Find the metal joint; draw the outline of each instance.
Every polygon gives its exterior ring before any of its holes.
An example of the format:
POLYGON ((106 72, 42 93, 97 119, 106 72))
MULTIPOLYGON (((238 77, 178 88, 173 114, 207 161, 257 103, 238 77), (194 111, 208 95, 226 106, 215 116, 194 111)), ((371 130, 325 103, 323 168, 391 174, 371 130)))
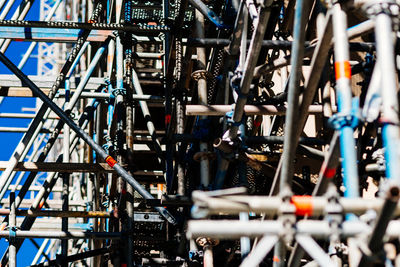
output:
POLYGON ((328 121, 328 123, 330 127, 336 130, 339 130, 346 126, 351 126, 349 127, 354 128, 358 126, 359 122, 359 120, 356 116, 352 115, 348 115, 334 114, 328 121))
POLYGON ((119 95, 121 95, 125 96, 126 94, 126 89, 124 88, 114 88, 116 89, 112 89, 111 94, 115 96, 115 97, 119 95))
POLYGON ((198 81, 201 79, 209 80, 209 79, 213 78, 211 73, 205 70, 196 70, 198 71, 194 71, 191 76, 193 80, 198 81))
POLYGON ((367 15, 371 17, 377 16, 378 14, 382 14, 382 13, 390 16, 394 18, 398 16, 399 14, 399 6, 396 1, 390 0, 382 0, 378 2, 376 1, 370 1, 366 3, 363 7, 364 10, 367 15))
MULTIPOLYGON (((242 119, 241 121, 237 122, 236 123, 233 119, 234 112, 233 110, 231 111, 230 111, 225 114, 227 121, 227 123, 229 127, 233 126, 238 127, 242 124, 245 123, 245 119, 246 117, 245 113, 243 114, 242 119)), ((234 109, 234 107, 232 108, 234 109)))
POLYGON ((17 227, 13 226, 11 227, 9 227, 9 242, 12 244, 16 242, 16 235, 17 227))
POLYGON ((200 237, 196 239, 196 243, 200 246, 203 247, 207 245, 211 246, 215 246, 219 244, 219 240, 218 239, 214 239, 206 237, 200 237))
POLYGON ((282 199, 282 204, 280 208, 279 209, 279 222, 280 220, 283 226, 282 231, 283 238, 287 243, 291 243, 293 239, 295 232, 294 226, 296 222, 296 218, 295 211, 296 213, 296 208, 291 202, 292 192, 288 189, 283 188, 282 191, 281 195, 282 199))
POLYGON ((328 204, 325 208, 326 219, 329 223, 331 230, 331 240, 337 244, 340 240, 341 229, 340 226, 343 220, 343 208, 339 203, 339 196, 334 186, 330 186, 326 195, 328 199, 328 204))

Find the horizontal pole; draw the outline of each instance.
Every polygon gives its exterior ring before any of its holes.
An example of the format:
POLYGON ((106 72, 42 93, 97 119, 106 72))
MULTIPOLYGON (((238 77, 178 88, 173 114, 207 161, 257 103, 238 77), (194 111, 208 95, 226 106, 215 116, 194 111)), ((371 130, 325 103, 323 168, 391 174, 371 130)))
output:
MULTIPOLYGON (((27 113, 0 113, 0 118, 14 118, 31 119, 33 118, 37 115, 32 113, 31 114, 27 113)), ((58 117, 54 116, 48 116, 48 119, 58 119, 58 117)))
MULTIPOLYGON (((111 216, 110 212, 100 211, 68 211, 46 210, 17 210, 16 213, 17 216, 40 217, 56 217, 79 218, 110 218, 111 216)), ((9 215, 11 210, 7 209, 0 209, 0 215, 4 216, 5 215, 9 215)))
MULTIPOLYGON (((24 231, 18 230, 14 233, 16 238, 34 238, 67 239, 120 239, 123 235, 122 233, 116 232, 74 232, 52 231, 24 231)), ((0 231, 0 238, 8 238, 10 235, 10 231, 0 231)))
MULTIPOLYGON (((280 236, 284 235, 285 229, 282 222, 273 220, 259 221, 219 220, 193 220, 188 222, 188 226, 186 236, 189 239, 194 239, 198 237, 205 237, 232 240, 245 236, 253 238, 260 237, 267 235, 276 235, 280 236)), ((329 238, 332 234, 331 226, 329 221, 311 220, 300 220, 291 228, 295 234, 306 234, 318 239, 324 239, 329 238)), ((369 235, 372 231, 372 227, 366 223, 361 221, 345 221, 341 226, 340 236, 343 238, 352 237, 359 235, 369 235)), ((390 240, 397 239, 400 234, 400 221, 396 220, 397 221, 392 220, 389 224, 386 233, 386 237, 390 240)))
MULTIPOLYGON (((23 133, 28 131, 28 128, 16 127, 0 127, 0 132, 7 132, 20 133, 24 132, 23 133)), ((50 130, 48 129, 42 129, 41 128, 40 133, 50 133, 50 130)))
MULTIPOLYGON (((192 198, 195 205, 209 214, 218 214, 222 212, 228 214, 238 214, 241 212, 254 212, 258 214, 264 213, 270 215, 277 215, 283 203, 282 199, 280 197, 256 196, 236 196, 210 197, 205 193, 201 191, 193 191, 192 198)), ((313 197, 307 196, 293 196, 291 202, 294 207, 294 211, 296 215, 320 216, 325 214, 326 207, 328 206, 329 202, 327 198, 322 196, 321 197, 317 196, 313 197)), ((383 205, 384 199, 346 198, 343 197, 338 200, 344 214, 349 213, 353 213, 357 215, 361 215, 370 210, 380 211, 383 205)), ((394 213, 395 216, 400 215, 400 204, 398 204, 394 213)))
MULTIPOLYGON (((186 105, 186 116, 200 116, 204 115, 209 116, 222 116, 231 111, 234 107, 234 105, 186 105)), ((245 105, 244 109, 245 115, 285 115, 286 111, 286 107, 270 105, 245 105)), ((309 114, 319 114, 323 112, 323 105, 311 105, 309 108, 309 114)), ((337 108, 333 108, 335 112, 337 108)))
MULTIPOLYGON (((80 33, 80 29, 62 29, 32 28, 28 34, 24 27, 0 27, 0 38, 9 39, 17 41, 25 41, 48 42, 67 43, 71 43, 76 42, 78 38, 80 33)), ((93 42, 104 42, 108 36, 112 35, 112 30, 95 30, 90 33, 86 41, 93 42)))
MULTIPOLYGON (((115 170, 106 163, 64 163, 42 162, 19 162, 13 171, 21 171, 44 172, 49 172, 72 173, 88 172, 95 173, 99 172, 108 173, 115 173, 115 170)), ((134 175, 149 176, 162 176, 164 171, 150 171, 142 170, 133 172, 134 175)), ((8 164, 8 161, 0 161, 0 171, 4 171, 8 164)))

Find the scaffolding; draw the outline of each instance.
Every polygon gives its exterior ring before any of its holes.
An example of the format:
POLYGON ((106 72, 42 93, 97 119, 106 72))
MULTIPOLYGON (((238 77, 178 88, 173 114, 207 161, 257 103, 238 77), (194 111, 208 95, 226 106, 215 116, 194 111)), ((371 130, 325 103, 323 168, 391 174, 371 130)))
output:
POLYGON ((0 239, 7 239, 8 246, 0 249, 1 266, 22 266, 18 261, 23 242, 32 242, 37 249, 30 253, 30 266, 271 266, 275 267, 322 266, 400 266, 400 145, 398 81, 400 67, 399 40, 399 0, 347 0, 341 1, 297 0, 231 0, 225 1, 169 0, 41 0, 38 9, 31 0, 0 0, 0 61, 12 74, 0 74, 0 98, 4 99, 24 97, 36 98, 35 113, 15 113, 0 107, 0 119, 30 119, 29 127, 1 126, 0 132, 24 133, 8 161, 0 161, 0 239), (20 62, 10 60, 14 42, 30 43, 20 62), (37 56, 37 75, 27 75, 26 63, 37 56))

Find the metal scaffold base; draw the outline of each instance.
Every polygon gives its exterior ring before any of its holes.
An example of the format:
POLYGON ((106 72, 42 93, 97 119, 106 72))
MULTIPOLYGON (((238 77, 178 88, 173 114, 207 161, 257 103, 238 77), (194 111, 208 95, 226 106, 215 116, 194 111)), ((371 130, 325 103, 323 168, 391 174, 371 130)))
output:
POLYGON ((72 0, 40 1, 40 9, 30 0, 0 0, 0 61, 9 71, 0 74, 0 101, 12 99, 23 105, 25 98, 36 98, 35 113, 18 113, 0 106, 0 118, 15 122, 30 120, 29 126, 0 126, 0 133, 22 133, 12 155, 2 154, 10 160, 0 162, 0 238, 7 240, 7 247, 0 248, 1 266, 40 266, 243 266, 297 267, 302 266, 400 266, 400 130, 398 94, 399 62, 399 0, 320 1, 316 0, 230 0, 226 1, 176 0, 72 0), (18 63, 12 55, 21 42, 29 45, 18 63), (36 249, 27 253, 23 248, 30 241, 36 249), (37 68, 24 66, 33 58, 37 61, 37 68))

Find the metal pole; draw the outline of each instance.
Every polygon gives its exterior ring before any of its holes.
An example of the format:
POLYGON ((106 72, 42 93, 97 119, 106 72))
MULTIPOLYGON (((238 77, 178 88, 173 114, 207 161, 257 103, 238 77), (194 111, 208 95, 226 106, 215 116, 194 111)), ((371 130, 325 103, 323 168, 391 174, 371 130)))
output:
POLYGON ((338 104, 338 108, 339 114, 336 121, 337 125, 344 125, 336 127, 340 130, 340 146, 344 176, 343 177, 343 182, 346 189, 344 195, 351 198, 359 196, 359 189, 357 165, 357 158, 355 144, 353 126, 355 119, 352 113, 352 93, 350 84, 351 74, 348 39, 346 32, 347 26, 347 18, 346 13, 342 10, 340 2, 332 5, 333 34, 335 39, 334 46, 335 63, 336 85, 338 104))
MULTIPOLYGON (((204 75, 198 75, 200 76, 197 80, 198 94, 199 100, 199 104, 203 105, 207 105, 207 82, 205 73, 206 71, 206 54, 204 48, 197 48, 197 60, 199 68, 199 71, 203 72, 204 75)), ((209 162, 207 158, 202 158, 200 162, 200 186, 206 188, 209 184, 210 180, 209 175, 209 162)), ((204 15, 200 11, 196 9, 195 13, 196 33, 198 38, 204 38, 204 15)), ((208 152, 208 142, 200 142, 200 152, 208 152)), ((207 116, 202 116, 198 119, 201 121, 207 120, 207 116)))
MULTIPOLYGON (((46 247, 49 241, 49 239, 44 239, 44 240, 41 245, 32 262, 31 265, 35 265, 38 261, 40 257, 42 254, 46 256, 47 256, 44 252, 44 250, 46 247)), ((48 260, 50 260, 49 258, 48 260)))
POLYGON ((385 4, 388 4, 399 7, 394 1, 380 1, 378 2, 366 7, 367 11, 371 13, 375 18, 375 28, 377 55, 378 59, 377 61, 380 71, 383 75, 381 80, 382 112, 381 122, 383 122, 382 135, 385 149, 386 169, 386 177, 391 180, 394 184, 399 185, 400 183, 400 175, 397 170, 400 163, 400 158, 396 147, 400 140, 399 123, 399 117, 398 113, 399 107, 397 95, 398 88, 397 87, 397 77, 395 61, 395 54, 393 42, 394 38, 392 31, 392 14, 384 12, 390 12, 391 8, 386 11, 385 4))
MULTIPOLYGON (((62 202, 63 200, 62 207, 62 211, 69 211, 69 180, 70 176, 69 173, 63 173, 62 176, 63 178, 62 183, 62 202)), ((63 163, 70 163, 70 130, 68 125, 64 124, 63 131, 63 163)), ((61 240, 61 256, 64 260, 68 254, 68 240, 61 240)), ((65 98, 65 108, 69 107, 69 91, 70 83, 69 79, 66 79, 65 84, 66 95, 65 98)), ((68 232, 68 217, 63 217, 62 220, 61 230, 64 232, 68 232)), ((62 267, 67 267, 67 263, 63 260, 62 267)))
POLYGON ((288 98, 287 100, 288 106, 285 117, 284 144, 282 156, 283 161, 282 166, 280 184, 280 192, 285 188, 291 188, 294 165, 293 163, 296 149, 297 142, 295 126, 298 119, 299 98, 300 90, 300 79, 302 75, 302 66, 304 51, 304 45, 306 21, 307 21, 312 5, 312 0, 297 0, 296 5, 294 25, 293 42, 291 54, 291 59, 292 67, 289 81, 288 98))
POLYGON ((240 267, 257 267, 262 262, 265 257, 273 247, 278 241, 279 240, 278 236, 270 235, 266 235, 261 238, 257 245, 251 252, 245 260, 241 263, 240 267))
POLYGON ((9 239, 9 266, 12 267, 16 267, 17 265, 17 250, 15 244, 15 238, 14 234, 16 233, 16 216, 15 197, 15 193, 11 192, 9 197, 10 199, 10 214, 9 225, 10 229, 8 233, 9 239))
MULTIPOLYGON (((299 113, 295 138, 296 142, 294 145, 297 147, 297 142, 302 132, 307 119, 310 112, 311 104, 314 98, 316 90, 317 90, 321 74, 329 53, 331 38, 332 40, 332 17, 330 12, 328 12, 325 18, 325 23, 323 36, 319 39, 313 54, 311 64, 311 74, 306 81, 305 87, 299 113)), ((270 191, 270 195, 277 194, 278 190, 277 182, 280 176, 280 171, 283 162, 283 158, 281 158, 276 172, 274 178, 274 184, 270 191)))
MULTIPOLYGON (((53 232, 43 231, 29 231, 17 230, 15 233, 17 239, 24 238, 46 238, 53 239, 51 238, 67 240, 70 239, 120 239, 126 233, 116 232, 76 232, 68 231, 70 232, 57 231, 53 232)), ((0 231, 0 237, 9 237, 9 231, 0 231)))
MULTIPOLYGON (((163 157, 161 145, 159 141, 157 136, 155 127, 152 121, 150 112, 147 104, 146 101, 140 100, 139 103, 141 110, 145 120, 146 120, 146 126, 152 139, 155 150, 158 156, 159 161, 161 164, 164 160, 164 157, 163 157)), ((139 79, 135 70, 132 68, 131 73, 132 71, 132 78, 133 88, 137 96, 144 96, 142 88, 140 84, 139 79)))

